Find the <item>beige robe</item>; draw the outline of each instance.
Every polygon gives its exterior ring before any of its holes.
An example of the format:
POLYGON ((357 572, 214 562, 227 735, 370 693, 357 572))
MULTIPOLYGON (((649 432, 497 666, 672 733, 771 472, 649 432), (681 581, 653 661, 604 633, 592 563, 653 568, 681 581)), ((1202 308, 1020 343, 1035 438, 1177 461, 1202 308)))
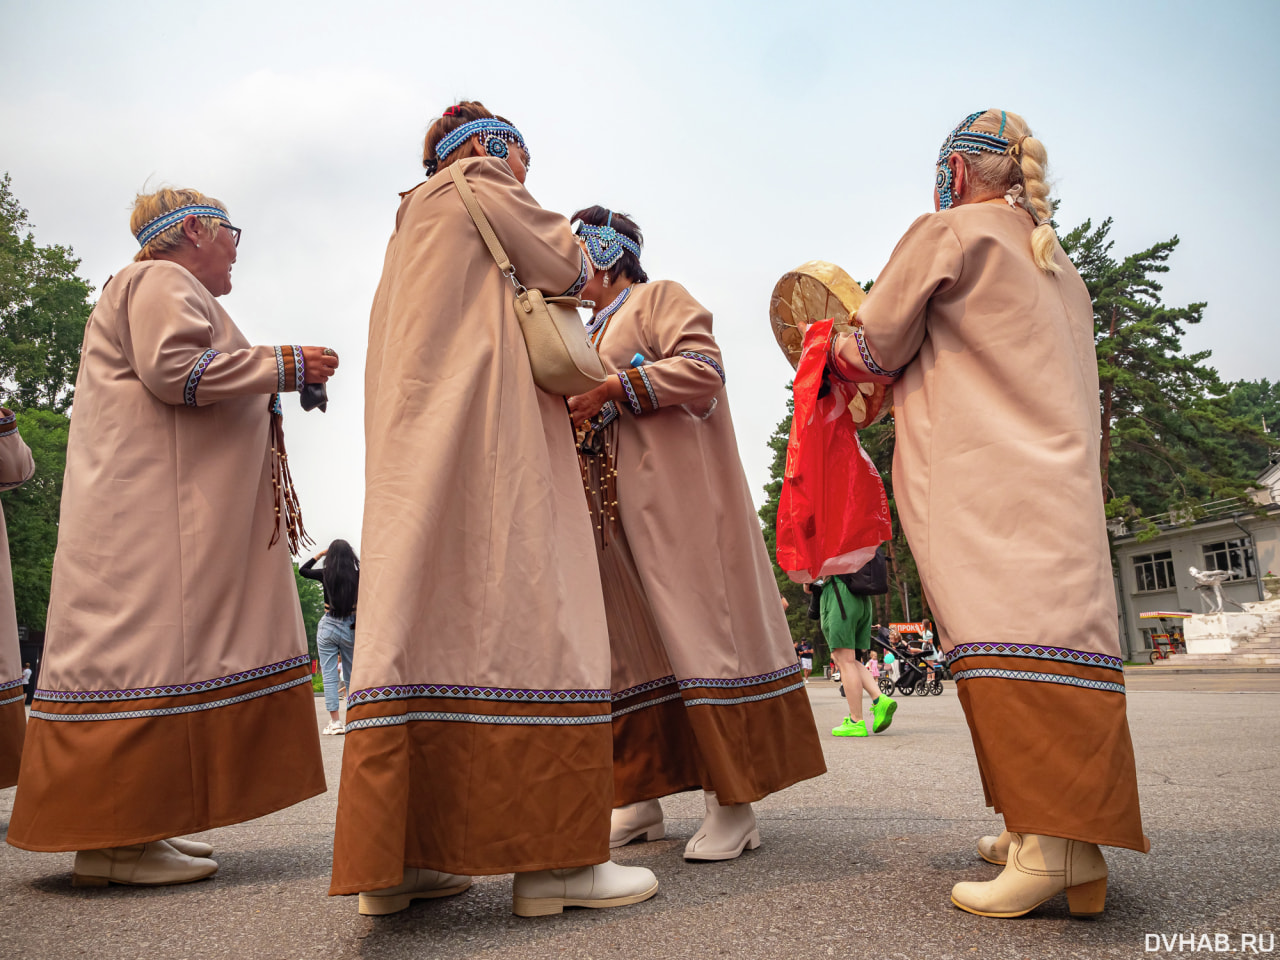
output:
POLYGON ((180 265, 164 261, 132 263, 109 280, 86 326, 73 409, 40 685, 33 704, 8 842, 30 850, 79 850, 145 842, 252 819, 293 804, 325 790, 304 628, 284 532, 270 545, 277 527, 268 418, 273 392, 298 387, 290 347, 252 346, 205 287, 180 265))
MULTIPOLYGON (((359 613, 338 810, 331 894, 343 894, 398 885, 406 865, 464 874, 490 874, 601 863, 608 859, 611 760, 608 641, 590 528, 564 400, 535 387, 508 280, 500 274, 446 170, 403 196, 371 313, 366 378, 366 484, 359 613)), ((541 208, 501 160, 471 158, 458 161, 523 284, 553 295, 580 288, 587 278, 586 264, 564 218, 541 208)))
POLYGON ((906 367, 894 390, 896 436, 893 481, 896 502, 969 721, 988 802, 1004 815, 1008 829, 1144 850, 1133 753, 1126 716, 1115 601, 1098 465, 1100 417, 1092 306, 1084 283, 1060 247, 1055 257, 1063 272, 1051 275, 1036 267, 1030 253, 1031 219, 1001 202, 965 205, 919 218, 903 237, 858 313, 873 360, 885 369, 906 367))
MULTIPOLYGON (((814 719, 739 454, 725 387, 725 375, 709 312, 678 283, 663 281, 635 284, 593 335, 606 369, 621 380, 625 396, 618 419, 610 431, 617 472, 616 518, 598 540, 613 663, 614 803, 622 805, 698 788, 715 791, 722 804, 749 802, 826 771, 814 719), (646 362, 632 366, 636 353, 646 362)), ((595 497, 602 497, 599 468, 589 469, 595 497)))
MULTIPOLYGON (((19 648, 11 564, 4 516, 0 511, 0 788, 12 786, 17 783, 26 723, 24 703, 25 691, 22 682, 23 665, 19 648)), ((20 437, 15 413, 0 407, 0 492, 12 490, 33 477, 35 466, 30 450, 20 437)))

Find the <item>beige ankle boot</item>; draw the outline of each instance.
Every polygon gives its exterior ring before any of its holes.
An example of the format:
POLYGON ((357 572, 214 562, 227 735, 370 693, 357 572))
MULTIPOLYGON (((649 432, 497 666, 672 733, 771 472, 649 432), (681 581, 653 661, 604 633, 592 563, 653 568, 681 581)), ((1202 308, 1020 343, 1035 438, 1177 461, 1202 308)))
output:
POLYGON ((977 846, 980 857, 990 863, 1002 866, 1006 864, 1011 835, 1006 829, 998 836, 984 836, 979 839, 977 846))
POLYGON ((1098 845, 1054 837, 1011 833, 1007 864, 999 876, 990 882, 961 882, 953 888, 951 900, 959 908, 978 915, 1001 918, 1022 916, 1065 889, 1072 916, 1088 916, 1102 913, 1105 906, 1107 868, 1098 845))
POLYGON ((658 880, 648 868, 623 866, 610 861, 601 864, 577 868, 547 870, 516 873, 513 886, 513 911, 517 916, 529 917, 559 914, 567 907, 606 908, 633 904, 649 899, 658 891, 658 880))
POLYGON ((174 837, 163 841, 171 846, 180 853, 190 857, 201 858, 208 858, 212 855, 213 847, 207 843, 179 837, 174 837))
POLYGON ((750 803, 737 804, 724 806, 720 805, 714 792, 703 791, 707 814, 699 829, 687 843, 684 854, 685 860, 716 861, 738 858, 744 849, 757 849, 761 843, 755 815, 750 803))
POLYGON ((450 896, 463 892, 471 886, 473 878, 433 870, 405 866, 403 883, 393 887, 360 893, 358 912, 362 915, 387 915, 405 910, 414 899, 429 899, 450 896))
POLYGON ((113 883, 129 885, 163 885, 187 883, 211 876, 218 870, 218 864, 211 859, 186 856, 164 841, 155 841, 150 843, 112 848, 76 852, 71 885, 78 887, 101 887, 113 883))
POLYGON ((656 799, 623 806, 613 809, 611 816, 610 848, 623 846, 635 840, 654 841, 665 837, 664 815, 660 802, 656 799))

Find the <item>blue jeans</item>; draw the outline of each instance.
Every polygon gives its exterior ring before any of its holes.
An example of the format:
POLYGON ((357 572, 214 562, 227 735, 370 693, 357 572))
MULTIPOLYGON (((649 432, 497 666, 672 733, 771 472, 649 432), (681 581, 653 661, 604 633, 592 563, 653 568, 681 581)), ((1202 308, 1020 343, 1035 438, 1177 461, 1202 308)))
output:
POLYGON ((343 673, 349 685, 352 675, 352 662, 354 646, 354 618, 338 619, 325 614, 319 622, 317 629, 317 646, 323 680, 325 705, 328 711, 334 712, 339 709, 338 657, 342 657, 343 673))

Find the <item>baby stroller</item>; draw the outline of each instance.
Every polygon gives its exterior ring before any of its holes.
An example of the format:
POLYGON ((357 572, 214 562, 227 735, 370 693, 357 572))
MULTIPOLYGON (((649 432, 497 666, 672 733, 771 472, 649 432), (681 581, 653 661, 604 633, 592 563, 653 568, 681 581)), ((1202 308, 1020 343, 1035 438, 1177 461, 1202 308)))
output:
POLYGON ((903 697, 917 694, 921 696, 940 695, 943 691, 943 684, 936 664, 932 682, 928 680, 930 663, 922 653, 907 653, 906 645, 902 644, 897 648, 883 642, 876 637, 872 637, 872 643, 881 649, 882 662, 885 653, 892 653, 899 666, 899 677, 896 683, 888 673, 883 674, 878 681, 879 688, 883 694, 892 695, 896 692, 903 697))

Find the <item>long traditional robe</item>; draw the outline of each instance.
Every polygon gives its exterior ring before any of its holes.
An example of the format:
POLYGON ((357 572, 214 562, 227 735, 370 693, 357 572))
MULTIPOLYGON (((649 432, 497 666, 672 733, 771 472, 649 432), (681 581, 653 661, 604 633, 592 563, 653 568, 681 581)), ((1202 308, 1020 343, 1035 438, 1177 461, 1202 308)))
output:
POLYGON ((1099 474, 1099 399, 1091 300, 1077 272, 1059 247, 1054 257, 1062 272, 1046 274, 1031 260, 1029 215, 1002 202, 969 204, 919 218, 904 236, 858 312, 873 361, 887 370, 906 366, 893 392, 896 435, 893 481, 896 502, 972 733, 987 802, 1004 815, 1007 829, 1145 850, 1118 637, 1117 615, 1099 474))
MULTIPOLYGON (((17 783, 26 723, 24 703, 25 691, 22 681, 23 665, 19 649, 11 563, 4 515, 0 511, 0 788, 12 786, 17 783)), ((19 434, 16 415, 11 410, 0 408, 0 492, 12 490, 33 477, 35 466, 30 450, 19 434)))
POLYGON ((273 393, 300 385, 292 347, 252 346, 207 289, 188 271, 172 261, 147 261, 129 265, 108 282, 86 326, 72 416, 43 661, 8 838, 14 846, 45 851, 92 849, 145 842, 253 819, 325 791, 304 627, 284 530, 278 538, 269 419, 273 393))
MULTIPOLYGON (((447 170, 403 196, 371 314, 366 379, 366 485, 357 648, 348 709, 331 893, 346 894, 400 884, 405 865, 465 874, 489 874, 585 865, 607 861, 611 786, 609 650, 591 535, 565 402, 536 388, 513 301, 514 292, 488 252, 447 170)), ((565 218, 541 208, 498 158, 469 158, 458 162, 523 284, 552 295, 579 290, 587 278, 587 267, 565 218)))
POLYGON ((594 340, 607 370, 620 379, 625 394, 612 443, 616 466, 616 523, 600 470, 587 465, 603 526, 598 542, 613 662, 614 803, 622 805, 698 788, 715 791, 722 804, 750 802, 825 771, 820 742, 739 453, 727 399, 721 353, 712 333, 712 315, 678 283, 662 281, 632 285, 621 303, 604 308, 594 340))

